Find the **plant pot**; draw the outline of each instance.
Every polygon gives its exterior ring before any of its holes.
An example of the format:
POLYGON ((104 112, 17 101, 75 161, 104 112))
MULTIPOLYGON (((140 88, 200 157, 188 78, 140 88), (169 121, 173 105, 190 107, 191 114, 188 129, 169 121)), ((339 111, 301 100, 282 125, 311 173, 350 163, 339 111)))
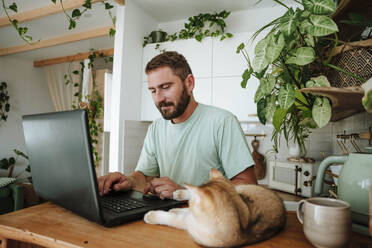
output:
POLYGON ((157 31, 152 31, 150 35, 151 39, 152 40, 148 42, 150 43, 155 43, 164 42, 166 39, 167 33, 163 31, 159 31, 161 30, 157 31))
MULTIPOLYGON (((336 55, 331 59, 331 64, 341 68, 346 71, 354 74, 366 80, 372 77, 372 39, 369 40, 354 42, 348 45, 342 46, 336 48, 336 55)), ((332 87, 342 88, 349 87, 360 86, 363 82, 344 73, 330 68, 327 72, 327 77, 332 87)))

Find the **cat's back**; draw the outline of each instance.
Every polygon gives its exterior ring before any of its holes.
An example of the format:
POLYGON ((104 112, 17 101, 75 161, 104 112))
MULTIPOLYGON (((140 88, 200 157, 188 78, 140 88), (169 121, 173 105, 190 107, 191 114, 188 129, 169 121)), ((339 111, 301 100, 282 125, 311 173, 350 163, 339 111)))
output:
POLYGON ((260 237, 264 239, 272 236, 279 231, 285 226, 286 222, 286 211, 282 199, 273 191, 264 187, 256 185, 237 185, 236 189, 250 210, 252 223, 249 231, 261 235, 268 237, 260 237))

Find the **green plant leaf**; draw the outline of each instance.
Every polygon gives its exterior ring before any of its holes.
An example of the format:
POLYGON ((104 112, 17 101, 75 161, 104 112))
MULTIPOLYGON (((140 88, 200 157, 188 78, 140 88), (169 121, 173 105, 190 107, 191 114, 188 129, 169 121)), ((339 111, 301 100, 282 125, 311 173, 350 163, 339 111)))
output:
POLYGON ((242 77, 241 87, 244 88, 246 88, 247 83, 249 79, 250 78, 252 73, 253 73, 252 69, 250 70, 246 69, 243 74, 242 77))
POLYGON ((273 124, 276 131, 279 132, 280 130, 280 128, 283 122, 285 117, 286 117, 287 111, 286 109, 279 108, 275 110, 273 118, 273 124))
POLYGON ((56 0, 50 0, 55 4, 56 4, 56 0))
POLYGON ((92 7, 91 0, 86 0, 84 4, 82 6, 88 9, 92 9, 90 8, 92 7))
POLYGON ((327 97, 317 97, 314 103, 312 110, 312 115, 316 124, 320 128, 324 127, 330 120, 332 112, 330 103, 327 97))
POLYGON ((271 121, 271 119, 272 119, 276 109, 276 96, 274 95, 272 95, 266 98, 266 102, 265 115, 266 121, 271 121))
POLYGON ((280 87, 279 91, 278 100, 279 104, 282 109, 289 109, 293 104, 295 100, 295 92, 291 84, 288 83, 280 87))
POLYGON ((263 98, 259 100, 257 104, 257 114, 260 122, 264 125, 266 124, 265 112, 266 104, 266 100, 267 99, 263 98))
POLYGON ((308 34, 305 36, 305 41, 308 46, 315 47, 315 38, 312 36, 308 34))
POLYGON ((240 53, 243 48, 244 50, 245 45, 246 44, 242 43, 237 47, 236 53, 239 54, 240 53))
POLYGON ((106 10, 114 8, 114 6, 106 2, 105 3, 105 8, 106 10))
POLYGON ((324 75, 319 75, 321 76, 311 78, 310 80, 306 82, 306 86, 307 88, 316 87, 331 87, 331 86, 328 80, 324 75))
POLYGON ((74 18, 82 16, 81 15, 81 13, 79 9, 74 9, 72 12, 71 17, 74 18))
POLYGON ((314 14, 323 15, 329 15, 335 12, 336 10, 336 5, 334 1, 335 0, 302 0, 302 5, 303 5, 305 9, 314 14))
POLYGON ((365 109, 368 113, 372 113, 372 90, 370 90, 366 92, 362 99, 362 104, 365 109))
POLYGON ((285 45, 285 42, 284 37, 281 33, 277 38, 273 35, 270 36, 266 50, 265 57, 268 63, 270 64, 274 62, 279 56, 285 45))
POLYGON ((265 95, 271 95, 272 90, 274 89, 276 80, 275 77, 270 74, 268 74, 266 78, 264 78, 260 79, 260 85, 262 85, 262 90, 265 95))
POLYGON ((69 28, 68 29, 70 30, 75 28, 76 26, 76 21, 75 21, 71 19, 69 21, 69 28))
POLYGON ((265 95, 264 91, 263 90, 263 85, 260 83, 259 87, 257 89, 255 94, 254 101, 256 103, 262 99, 265 95))
POLYGON ((17 6, 16 3, 13 2, 8 8, 15 12, 19 11, 17 10, 17 6))
POLYGON ((109 33, 110 38, 111 37, 115 36, 116 30, 112 28, 110 28, 109 33))
POLYGON ((268 40, 265 38, 258 42, 255 48, 255 55, 253 63, 253 65, 252 65, 255 72, 259 73, 269 65, 269 63, 266 58, 266 54, 267 52, 266 50, 268 46, 268 40))
POLYGON ((291 64, 304 65, 308 64, 314 61, 316 57, 314 49, 311 47, 301 47, 294 50, 294 51, 290 53, 289 57, 287 57, 286 62, 287 64, 291 64))
POLYGON ((281 19, 280 17, 280 23, 279 28, 282 33, 286 36, 291 36, 295 30, 297 25, 297 21, 296 16, 292 8, 290 8, 285 14, 281 19))
POLYGON ((312 25, 310 26, 305 27, 307 33, 308 33, 313 36, 319 37, 321 36, 325 36, 339 31, 336 23, 330 18, 326 16, 318 15, 311 15, 310 17, 310 21, 312 25))

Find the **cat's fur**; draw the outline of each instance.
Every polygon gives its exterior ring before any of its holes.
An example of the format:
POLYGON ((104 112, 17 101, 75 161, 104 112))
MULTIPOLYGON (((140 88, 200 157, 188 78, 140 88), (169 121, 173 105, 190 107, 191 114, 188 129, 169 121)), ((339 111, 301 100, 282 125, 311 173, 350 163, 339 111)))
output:
POLYGON ((286 212, 282 200, 272 191, 256 185, 239 185, 235 186, 220 173, 219 171, 212 169, 210 175, 210 181, 199 187, 186 185, 187 190, 179 190, 174 192, 174 198, 180 200, 189 199, 189 208, 177 208, 167 211, 151 211, 146 214, 144 218, 145 222, 151 224, 161 224, 187 230, 196 243, 204 246, 213 247, 229 247, 258 242, 270 238, 280 231, 286 225, 286 212))

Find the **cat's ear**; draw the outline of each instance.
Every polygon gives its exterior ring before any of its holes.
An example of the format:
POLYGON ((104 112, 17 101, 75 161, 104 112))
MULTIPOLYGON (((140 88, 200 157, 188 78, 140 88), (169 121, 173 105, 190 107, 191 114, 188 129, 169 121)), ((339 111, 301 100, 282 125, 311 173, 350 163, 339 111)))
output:
POLYGON ((225 178, 221 172, 216 169, 212 168, 210 171, 210 180, 215 179, 221 178, 225 178))

